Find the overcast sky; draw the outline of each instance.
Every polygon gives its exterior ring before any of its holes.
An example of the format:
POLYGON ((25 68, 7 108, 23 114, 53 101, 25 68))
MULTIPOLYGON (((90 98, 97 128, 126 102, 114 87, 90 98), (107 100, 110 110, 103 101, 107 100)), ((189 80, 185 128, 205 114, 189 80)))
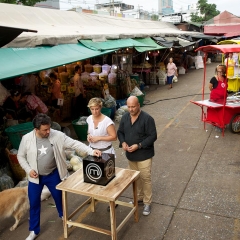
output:
MULTIPOLYGON (((238 0, 217 0, 219 1, 213 0, 208 0, 207 3, 211 4, 215 3, 217 5, 217 9, 221 12, 225 11, 225 10, 235 15, 240 16, 240 1, 238 0)), ((135 8, 138 8, 138 5, 141 6, 141 9, 149 11, 153 11, 151 10, 158 11, 158 0, 122 0, 122 2, 128 4, 135 5, 135 8)), ((183 11, 187 9, 188 5, 192 4, 193 3, 197 3, 197 0, 173 0, 173 7, 175 12, 180 12, 182 8, 183 11)))

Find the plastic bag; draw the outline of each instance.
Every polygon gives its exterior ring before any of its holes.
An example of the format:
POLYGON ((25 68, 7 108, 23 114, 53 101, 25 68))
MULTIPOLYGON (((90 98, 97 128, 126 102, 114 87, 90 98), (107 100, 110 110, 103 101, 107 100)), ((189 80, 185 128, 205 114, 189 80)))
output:
POLYGON ((141 90, 137 87, 135 87, 130 94, 132 96, 139 96, 144 95, 141 90))

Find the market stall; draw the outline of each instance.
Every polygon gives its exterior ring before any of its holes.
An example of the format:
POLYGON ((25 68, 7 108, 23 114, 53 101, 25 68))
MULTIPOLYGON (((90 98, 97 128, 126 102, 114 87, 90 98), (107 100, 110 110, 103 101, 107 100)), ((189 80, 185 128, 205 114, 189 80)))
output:
MULTIPOLYGON (((240 132, 240 101, 238 97, 239 96, 235 96, 227 98, 226 90, 225 88, 225 93, 224 98, 222 103, 219 103, 208 100, 204 100, 204 95, 206 72, 206 65, 207 53, 211 52, 214 53, 219 53, 240 52, 240 45, 209 45, 196 49, 196 52, 200 50, 204 52, 204 73, 202 99, 201 101, 190 101, 193 103, 201 107, 202 114, 201 115, 201 119, 204 123, 204 130, 205 128, 205 123, 208 123, 221 129, 223 137, 224 136, 224 132, 226 125, 230 124, 230 130, 234 133, 240 132)), ((225 86, 226 89, 226 83, 225 86)))

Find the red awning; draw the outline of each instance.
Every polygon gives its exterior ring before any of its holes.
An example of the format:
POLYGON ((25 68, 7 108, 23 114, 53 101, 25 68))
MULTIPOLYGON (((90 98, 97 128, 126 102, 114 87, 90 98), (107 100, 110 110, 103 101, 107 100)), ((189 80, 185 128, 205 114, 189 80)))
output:
POLYGON ((240 36, 240 32, 228 32, 223 35, 226 37, 235 37, 240 36))
POLYGON ((226 45, 209 45, 200 47, 195 50, 195 51, 199 51, 215 53, 226 53, 233 52, 237 53, 240 52, 240 45, 236 44, 228 44, 226 45))

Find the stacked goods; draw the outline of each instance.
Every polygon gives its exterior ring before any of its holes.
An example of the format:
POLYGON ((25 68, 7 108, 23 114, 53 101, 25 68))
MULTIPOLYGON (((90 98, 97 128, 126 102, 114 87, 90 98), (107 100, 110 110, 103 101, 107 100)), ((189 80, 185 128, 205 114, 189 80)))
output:
POLYGON ((111 72, 113 73, 117 73, 117 69, 118 69, 116 65, 112 65, 111 68, 111 72))
POLYGON ((65 72, 66 69, 65 66, 62 66, 58 67, 58 73, 65 72))
POLYGON ((202 56, 195 56, 195 65, 196 69, 204 68, 202 56))
POLYGON ((71 76, 73 76, 75 73, 75 68, 74 70, 75 65, 73 64, 70 64, 66 65, 68 75, 71 76))
POLYGON ((99 79, 98 78, 99 74, 97 72, 93 72, 91 74, 90 72, 90 77, 94 83, 95 82, 99 79))
POLYGON ((186 71, 184 67, 178 67, 178 74, 185 74, 186 71))
POLYGON ((164 62, 160 62, 159 65, 160 70, 164 71, 165 72, 166 72, 166 68, 164 62))
POLYGON ((113 72, 112 72, 108 74, 108 83, 112 85, 115 85, 116 83, 117 78, 117 74, 113 72))
POLYGON ((61 83, 68 83, 69 81, 69 74, 66 72, 63 72, 59 73, 59 76, 61 83))
POLYGON ((157 74, 159 84, 161 84, 165 85, 166 79, 166 71, 161 69, 160 70, 159 69, 157 73, 156 76, 157 74))
POLYGON ((100 73, 98 77, 100 78, 98 79, 105 83, 107 81, 108 77, 107 73, 103 71, 104 72, 100 73))
POLYGON ((93 70, 93 66, 91 64, 87 64, 85 65, 84 66, 85 72, 91 73, 93 70))
POLYGON ((93 71, 99 74, 100 73, 102 72, 102 68, 101 65, 97 64, 96 63, 93 67, 93 71))
POLYGON ((102 65, 102 72, 108 74, 110 72, 111 66, 107 64, 103 64, 105 65, 102 65))

